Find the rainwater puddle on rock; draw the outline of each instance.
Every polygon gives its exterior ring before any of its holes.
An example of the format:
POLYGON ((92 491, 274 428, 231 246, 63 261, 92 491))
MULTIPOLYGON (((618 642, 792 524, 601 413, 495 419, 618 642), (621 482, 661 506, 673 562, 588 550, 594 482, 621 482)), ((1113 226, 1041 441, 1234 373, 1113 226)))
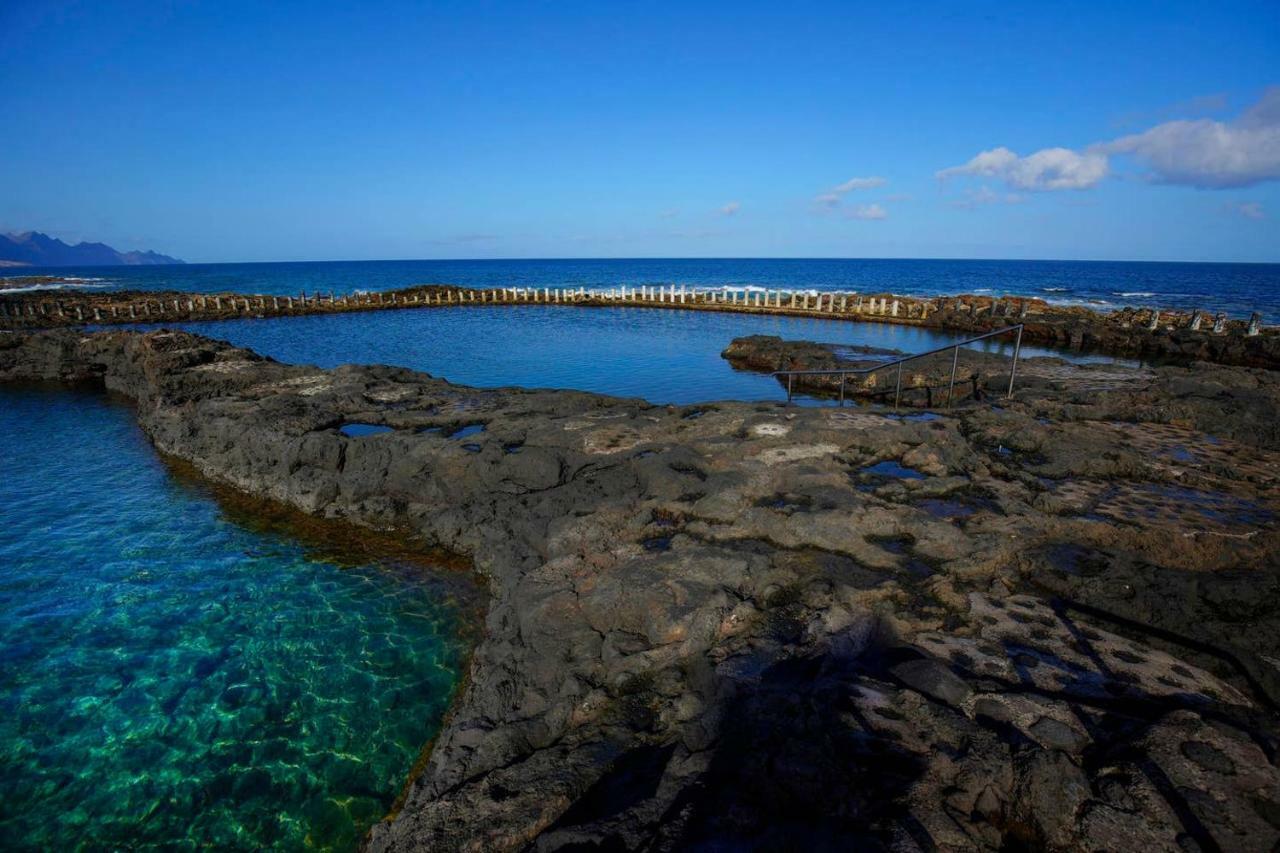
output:
POLYGON ((904 466, 895 460, 887 460, 862 468, 859 473, 876 477, 890 479, 921 480, 926 479, 926 475, 919 471, 904 466))
POLYGON ((857 490, 868 493, 873 492, 890 482, 906 480, 921 480, 926 479, 926 475, 916 470, 904 466, 895 460, 885 460, 859 469, 851 474, 857 490))
POLYGON ((482 433, 486 427, 484 423, 477 423, 464 426, 448 434, 448 438, 456 440, 462 440, 482 433))
POLYGON ((930 422, 942 420, 943 416, 934 412, 922 412, 918 413, 905 415, 889 415, 888 417, 902 421, 921 422, 930 422))
POLYGON ((395 431, 390 426, 364 423, 345 423, 339 429, 340 433, 348 437, 361 437, 387 433, 395 431))

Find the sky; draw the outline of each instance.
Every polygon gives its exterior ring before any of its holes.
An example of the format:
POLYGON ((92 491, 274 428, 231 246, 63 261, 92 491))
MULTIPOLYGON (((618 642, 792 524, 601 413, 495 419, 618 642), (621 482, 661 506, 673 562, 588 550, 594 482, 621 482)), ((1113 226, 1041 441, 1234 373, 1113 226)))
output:
POLYGON ((1280 14, 1273 3, 769 3, 293 3, 0 1, 0 231, 40 230, 69 241, 100 240, 120 249, 151 249, 195 262, 411 258, 634 257, 894 257, 1280 261, 1280 14))

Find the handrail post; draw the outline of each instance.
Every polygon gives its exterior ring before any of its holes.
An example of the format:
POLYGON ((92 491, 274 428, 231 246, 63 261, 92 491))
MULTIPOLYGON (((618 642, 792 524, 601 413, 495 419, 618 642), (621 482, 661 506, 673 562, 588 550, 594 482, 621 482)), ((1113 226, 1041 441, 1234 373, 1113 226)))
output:
POLYGON ((894 411, 897 411, 899 406, 902 372, 903 361, 899 360, 897 366, 897 374, 895 386, 894 411))
POLYGON ((1015 348, 1012 361, 1011 372, 1007 396, 1012 398, 1017 366, 1020 353, 1020 348, 1023 329, 1023 325, 1019 325, 1016 337, 1015 348))
POLYGON ((843 407, 845 396, 845 391, 846 373, 842 371, 839 375, 840 379, 839 400, 839 406, 843 407))
POLYGON ((787 398, 787 405, 790 406, 792 402, 793 388, 793 383, 794 373, 788 373, 787 398))
POLYGON ((946 407, 951 408, 958 361, 958 357, 960 345, 956 344, 953 348, 953 361, 951 373, 946 407))

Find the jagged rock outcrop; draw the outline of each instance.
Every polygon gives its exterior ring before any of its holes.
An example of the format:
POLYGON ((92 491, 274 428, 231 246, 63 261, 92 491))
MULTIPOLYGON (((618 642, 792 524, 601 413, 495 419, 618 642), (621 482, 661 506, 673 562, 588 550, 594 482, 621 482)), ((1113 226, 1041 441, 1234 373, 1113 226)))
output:
POLYGON ((140 422, 159 450, 185 459, 207 476, 320 515, 408 533, 470 557, 491 586, 490 608, 468 681, 420 776, 410 783, 400 811, 370 833, 369 850, 841 848, 942 849, 1269 849, 1280 840, 1280 783, 1273 661, 1280 658, 1280 442, 1272 425, 1280 393, 1275 373, 1199 365, 1151 369, 1098 386, 1028 382, 1002 410, 973 405, 946 416, 735 403, 675 408, 572 392, 470 389, 395 367, 293 367, 187 333, 0 334, 0 381, 93 381, 136 398, 140 422), (356 422, 390 429, 352 438, 341 429, 356 422))

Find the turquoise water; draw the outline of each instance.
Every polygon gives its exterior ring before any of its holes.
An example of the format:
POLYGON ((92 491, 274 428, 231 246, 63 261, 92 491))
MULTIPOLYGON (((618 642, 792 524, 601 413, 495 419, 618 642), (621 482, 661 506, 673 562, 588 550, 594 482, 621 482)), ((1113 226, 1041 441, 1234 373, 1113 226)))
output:
POLYGON ((425 568, 405 559, 353 557, 337 545, 296 538, 277 526, 248 529, 205 487, 172 476, 136 427, 130 409, 91 392, 0 388, 0 430, 7 440, 0 495, 5 520, 0 532, 0 850, 219 848, 354 849, 367 828, 386 813, 424 746, 437 730, 465 660, 477 598, 460 571, 425 568))
MULTIPOLYGON (((734 370, 720 354, 735 337, 754 334, 921 352, 962 339, 963 335, 905 326, 809 318, 636 308, 584 308, 545 306, 490 306, 441 309, 406 309, 358 313, 179 324, 182 328, 251 348, 282 361, 332 367, 346 363, 385 363, 424 371, 460 384, 482 387, 568 388, 680 405, 715 400, 785 400, 785 388, 768 375, 734 370)), ((989 340, 976 348, 1012 353, 1013 340, 989 340)), ((1048 350, 1026 347, 1025 355, 1047 354, 1048 350)))

